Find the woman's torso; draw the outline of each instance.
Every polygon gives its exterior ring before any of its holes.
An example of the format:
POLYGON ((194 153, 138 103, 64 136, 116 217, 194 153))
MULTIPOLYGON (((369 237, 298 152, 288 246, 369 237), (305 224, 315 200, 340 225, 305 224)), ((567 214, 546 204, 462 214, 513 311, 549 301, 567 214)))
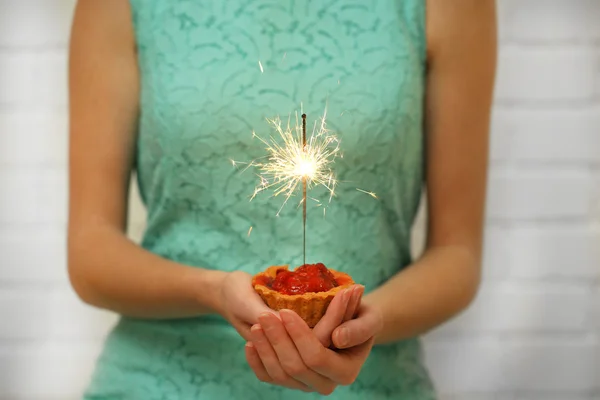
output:
MULTIPOLYGON (((424 6, 422 0, 332 1, 271 0, 237 1, 131 0, 141 80, 141 113, 136 164, 140 191, 148 209, 148 224, 142 245, 153 253, 189 265, 228 271, 243 270, 253 274, 272 264, 302 264, 302 215, 296 196, 279 212, 284 199, 263 193, 250 200, 258 181, 254 170, 233 167, 231 160, 246 162, 265 156, 265 146, 251 134, 267 137, 273 132, 265 120, 279 115, 285 121, 302 106, 310 125, 327 110, 328 127, 340 138, 343 158, 337 160, 333 168, 340 182, 333 201, 322 187, 308 193, 325 205, 309 202, 307 230, 307 262, 319 262, 347 273, 371 291, 410 262, 410 230, 421 193, 423 161, 422 132, 425 57, 424 6), (376 199, 356 189, 377 193, 376 199)), ((142 321, 123 318, 109 337, 87 397, 123 394, 124 398, 210 399, 215 398, 309 398, 307 394, 295 393, 259 383, 244 362, 242 338, 220 318, 211 317, 177 321, 142 321)), ((420 361, 420 349, 415 339, 374 349, 357 382, 349 388, 339 388, 333 398, 394 398, 401 395, 417 400, 432 398, 429 381, 420 361)))

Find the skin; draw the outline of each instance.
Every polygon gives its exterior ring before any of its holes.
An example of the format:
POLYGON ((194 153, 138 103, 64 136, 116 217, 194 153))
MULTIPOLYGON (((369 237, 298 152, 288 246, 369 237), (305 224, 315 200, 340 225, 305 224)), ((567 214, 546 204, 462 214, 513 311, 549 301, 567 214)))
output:
POLYGON ((134 154, 136 123, 139 111, 139 77, 134 35, 128 2, 120 0, 82 0, 77 3, 72 31, 69 71, 70 101, 70 173, 68 248, 68 266, 71 283, 82 300, 91 305, 112 310, 127 316, 147 318, 182 318, 211 313, 220 313, 248 340, 251 325, 257 322, 259 313, 270 311, 250 286, 251 276, 238 271, 230 274, 177 264, 146 251, 129 240, 125 234, 128 188, 134 154))
POLYGON ((299 321, 294 321, 290 313, 281 311, 281 320, 266 315, 259 317, 260 327, 252 327, 253 341, 246 349, 248 361, 258 378, 264 381, 288 387, 308 388, 328 395, 336 386, 352 383, 360 370, 373 343, 388 343, 422 334, 446 321, 467 307, 475 297, 479 283, 488 154, 489 123, 496 62, 496 28, 495 3, 491 0, 429 0, 427 5, 428 67, 426 97, 426 157, 427 161, 428 237, 426 250, 420 259, 364 298, 359 307, 357 317, 341 324, 332 333, 333 344, 340 350, 332 351, 312 338, 309 331, 300 332, 299 321), (300 366, 287 364, 290 359, 304 361, 300 366), (309 378, 306 369, 320 375, 319 379, 309 378), (346 356, 342 365, 337 363, 341 354, 346 356))
MULTIPOLYGON (((259 316, 259 323, 251 328, 252 341, 247 343, 245 348, 247 361, 259 380, 288 388, 328 395, 332 393, 338 385, 349 385, 355 380, 374 343, 374 332, 365 342, 343 349, 331 348, 330 338, 334 328, 348 321, 357 320, 364 317, 360 314, 356 315, 357 310, 364 307, 360 305, 364 287, 356 285, 338 294, 329 306, 325 315, 312 331, 294 311, 284 310, 279 311, 279 318, 270 313, 264 313, 259 316)), ((370 315, 380 316, 377 312, 370 315)))
POLYGON ((266 315, 259 317, 260 327, 252 327, 253 341, 246 347, 247 359, 258 378, 270 383, 328 394, 337 386, 353 383, 374 343, 388 343, 422 334, 446 321, 467 307, 475 297, 479 283, 488 154, 489 123, 496 62, 496 27, 495 4, 493 0, 429 0, 427 4, 428 67, 426 97, 426 156, 427 162, 428 236, 426 250, 421 258, 364 298, 359 307, 357 317, 343 323, 332 331, 332 342, 339 351, 332 351, 312 338, 309 331, 300 332, 299 321, 294 321, 290 313, 281 312, 281 320, 266 315), (306 369, 320 375, 318 379, 308 375, 306 369), (341 354, 346 356, 342 365, 337 363, 341 354), (290 366, 289 359, 299 360, 290 366))
POLYGON ((246 357, 258 379, 270 383, 329 395, 337 386, 353 383, 374 343, 387 343, 421 334, 443 323, 467 307, 475 296, 479 282, 488 146, 488 132, 496 59, 495 5, 493 0, 427 0, 428 67, 426 97, 426 143, 428 216, 428 237, 426 249, 421 258, 377 289, 362 298, 363 287, 357 285, 337 295, 323 318, 312 331, 295 313, 285 310, 275 313, 267 307, 251 287, 249 274, 241 272, 226 273, 178 264, 148 252, 127 239, 125 232, 128 189, 136 139, 135 133, 139 110, 139 75, 129 3, 121 0, 79 0, 75 13, 70 52, 70 175, 68 261, 71 284, 84 302, 129 316, 148 318, 181 318, 217 313, 227 319, 247 341, 246 357))
MULTIPOLYGON (((251 287, 251 276, 241 271, 230 273, 186 266, 162 258, 145 250, 129 240, 125 235, 128 188, 134 155, 136 124, 139 112, 139 79, 135 41, 128 2, 120 0, 80 0, 76 6, 70 46, 69 79, 70 113, 68 267, 71 283, 80 298, 90 305, 111 310, 126 316, 158 319, 181 318, 218 313, 228 320, 246 340, 250 340, 250 329, 261 313, 272 312, 251 287)), ((334 326, 325 318, 314 331, 325 343, 330 342, 334 326)))

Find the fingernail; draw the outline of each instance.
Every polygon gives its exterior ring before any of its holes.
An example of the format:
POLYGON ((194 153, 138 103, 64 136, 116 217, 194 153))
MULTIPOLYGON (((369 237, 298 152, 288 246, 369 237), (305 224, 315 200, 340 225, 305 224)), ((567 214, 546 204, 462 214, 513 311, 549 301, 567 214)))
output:
POLYGON ((342 347, 346 346, 348 342, 348 335, 347 328, 341 327, 338 331, 337 337, 338 345, 342 347))
POLYGON ((269 313, 263 313, 259 315, 258 319, 260 323, 262 328, 268 328, 268 327, 273 325, 273 320, 272 318, 273 314, 269 313))
POLYGON ((262 330, 261 326, 258 324, 256 324, 251 327, 251 332, 258 332, 262 330))
POLYGON ((293 317, 291 314, 293 311, 287 309, 283 309, 279 311, 282 321, 285 324, 289 324, 293 323, 293 317))
POLYGON ((345 302, 347 302, 351 300, 352 293, 352 288, 348 288, 350 289, 345 289, 344 291, 342 300, 345 302))
POLYGON ((244 345, 248 348, 254 348, 254 344, 252 342, 248 342, 244 345))

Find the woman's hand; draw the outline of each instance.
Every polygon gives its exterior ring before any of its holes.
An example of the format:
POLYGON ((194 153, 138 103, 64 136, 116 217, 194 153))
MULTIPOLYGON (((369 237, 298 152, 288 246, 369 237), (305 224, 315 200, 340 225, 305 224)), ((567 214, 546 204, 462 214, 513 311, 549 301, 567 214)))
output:
POLYGON ((374 307, 363 303, 359 305, 357 312, 356 318, 346 321, 334 329, 331 336, 334 346, 339 349, 347 349, 364 344, 371 339, 383 329, 383 318, 381 312, 374 307))
POLYGON ((335 329, 339 327, 344 322, 352 320, 356 315, 359 308, 364 290, 364 286, 360 285, 355 285, 337 294, 328 308, 325 315, 317 324, 314 328, 313 332, 324 347, 330 347, 332 343, 332 335, 335 329))
MULTIPOLYGON (((334 323, 337 319, 337 326, 353 314, 358 302, 354 302, 356 294, 362 295, 362 286, 353 288, 337 295, 330 305, 320 327, 311 330, 297 314, 289 310, 280 310, 280 319, 272 315, 262 314, 259 318, 260 325, 252 326, 252 341, 246 345, 246 356, 249 364, 259 380, 273 384, 304 391, 315 391, 325 395, 332 393, 338 385, 349 385, 355 380, 373 346, 374 337, 381 325, 363 324, 353 324, 350 328, 359 329, 363 334, 371 330, 369 339, 359 345, 341 350, 333 350, 324 346, 323 334, 326 330, 326 325, 335 330, 334 323)), ((324 340, 328 342, 332 333, 324 340)), ((377 319, 368 315, 368 319, 377 319)))
POLYGON ((259 321, 258 319, 261 314, 272 314, 276 319, 276 312, 269 308, 255 291, 252 286, 252 277, 247 273, 240 271, 235 271, 227 274, 221 284, 220 297, 219 306, 217 310, 238 332, 246 341, 251 340, 250 328, 259 321))

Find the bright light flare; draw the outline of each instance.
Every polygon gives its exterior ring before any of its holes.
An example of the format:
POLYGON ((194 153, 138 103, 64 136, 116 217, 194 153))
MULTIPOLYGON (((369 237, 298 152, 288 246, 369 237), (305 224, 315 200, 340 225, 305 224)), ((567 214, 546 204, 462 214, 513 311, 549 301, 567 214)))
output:
MULTIPOLYGON (((264 157, 265 161, 255 160, 248 164, 246 169, 250 167, 256 167, 260 181, 251 197, 252 199, 262 192, 269 189, 273 190, 273 196, 283 195, 285 199, 280 211, 295 193, 296 189, 301 188, 303 180, 307 182, 307 190, 317 186, 323 186, 329 193, 331 199, 335 194, 335 189, 337 182, 331 165, 340 154, 339 140, 326 128, 326 112, 320 120, 320 124, 315 121, 312 132, 306 139, 306 145, 303 144, 301 119, 295 113, 295 124, 291 126, 291 117, 287 120, 287 125, 283 125, 279 117, 266 120, 276 133, 271 135, 265 140, 253 131, 253 136, 265 144, 267 155, 264 157)), ((242 164, 232 160, 233 165, 242 164)))

